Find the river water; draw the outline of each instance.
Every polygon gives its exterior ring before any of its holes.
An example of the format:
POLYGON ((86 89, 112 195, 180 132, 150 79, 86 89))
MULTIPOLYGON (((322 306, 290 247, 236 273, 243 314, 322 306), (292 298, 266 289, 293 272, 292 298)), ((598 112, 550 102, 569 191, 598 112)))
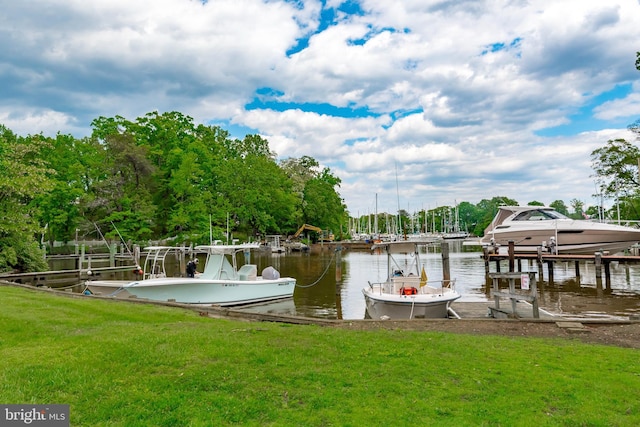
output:
MULTIPOLYGON (((317 254, 294 253, 284 254, 263 253, 253 257, 252 262, 258 264, 258 271, 270 265, 279 270, 282 276, 290 276, 298 279, 293 301, 260 307, 266 311, 279 312, 317 318, 344 319, 365 319, 365 302, 361 289, 370 282, 384 281, 387 273, 387 259, 385 254, 378 254, 365 251, 343 251, 339 253, 327 251, 317 254)), ((548 272, 545 265, 542 281, 538 280, 539 298, 540 307, 550 312, 574 317, 595 318, 626 318, 640 314, 640 265, 611 264, 611 286, 597 285, 594 263, 580 264, 580 280, 576 280, 574 262, 566 263, 556 263, 554 270, 554 283, 548 283, 548 272)), ((455 287, 462 296, 458 301, 494 303, 489 296, 491 284, 486 278, 484 262, 479 251, 473 247, 463 246, 461 241, 450 241, 450 278, 456 280, 455 287)), ((442 280, 442 259, 439 246, 427 248, 421 257, 430 280, 442 280)), ((537 271, 536 263, 530 266, 523 262, 523 270, 537 271)), ((455 301, 452 306, 455 310, 455 301)))
MULTIPOLYGON (((387 259, 385 254, 351 250, 338 252, 326 250, 321 253, 299 253, 273 254, 269 252, 253 252, 251 262, 257 264, 259 272, 271 265, 283 276, 296 277, 297 283, 293 298, 275 303, 247 308, 256 311, 289 314, 315 318, 342 319, 362 319, 366 317, 365 302, 361 289, 371 282, 385 281, 387 271, 387 259)), ((538 277, 539 307, 550 312, 574 317, 627 319, 631 316, 640 315, 640 265, 611 264, 611 286, 597 284, 594 263, 580 264, 580 281, 575 278, 574 263, 557 263, 554 269, 554 283, 548 283, 549 275, 545 264, 542 282, 538 277)), ((491 284, 485 275, 484 262, 477 247, 463 246, 461 241, 449 241, 449 248, 451 280, 455 279, 455 287, 462 296, 457 302, 482 302, 493 303, 489 296, 491 284)), ((433 247, 427 247, 421 257, 430 281, 442 280, 442 260, 439 243, 433 247)), ((537 264, 528 265, 524 261, 523 270, 537 271, 537 264)), ((66 268, 52 266, 53 270, 66 268)), ((501 268, 506 272, 506 264, 501 268)), ((455 310, 455 301, 452 306, 455 310)))

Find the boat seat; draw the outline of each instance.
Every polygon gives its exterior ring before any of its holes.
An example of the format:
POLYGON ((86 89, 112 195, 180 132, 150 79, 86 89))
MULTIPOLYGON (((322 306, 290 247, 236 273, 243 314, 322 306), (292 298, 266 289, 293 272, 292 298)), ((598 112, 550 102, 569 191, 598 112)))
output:
POLYGON ((238 271, 238 276, 239 280, 245 280, 243 281, 252 280, 256 280, 257 276, 257 265, 247 264, 241 267, 238 271))
POLYGON ((403 276, 396 276, 392 278, 392 282, 393 282, 395 287, 399 289, 399 288, 404 287, 420 287, 420 277, 416 276, 411 276, 407 277, 403 276))

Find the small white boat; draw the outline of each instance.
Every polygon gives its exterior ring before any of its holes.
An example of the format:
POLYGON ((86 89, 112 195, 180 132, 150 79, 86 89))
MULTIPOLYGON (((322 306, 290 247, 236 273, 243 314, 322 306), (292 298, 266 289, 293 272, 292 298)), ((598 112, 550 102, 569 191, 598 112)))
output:
POLYGON ((430 282, 420 261, 419 247, 428 244, 428 242, 412 241, 400 241, 375 244, 372 249, 380 248, 387 253, 387 279, 380 283, 371 283, 362 289, 365 298, 367 314, 373 319, 393 319, 448 318, 450 304, 461 296, 454 288, 454 281, 445 281, 430 282), (404 260, 398 259, 404 255, 404 260))
POLYGON ((538 248, 542 247, 544 251, 554 254, 593 254, 598 251, 621 252, 640 241, 640 229, 618 225, 584 220, 575 220, 567 217, 549 207, 535 206, 502 206, 491 223, 485 230, 481 243, 499 253, 506 253, 510 241, 514 241, 514 252, 537 252, 538 248))
POLYGON ((225 245, 197 246, 194 250, 207 254, 204 272, 193 278, 181 277, 174 277, 156 278, 132 282, 124 286, 124 290, 137 297, 160 301, 171 301, 190 304, 214 304, 224 306, 238 305, 262 302, 292 297, 296 283, 295 278, 285 277, 280 277, 279 272, 272 267, 268 267, 263 270, 261 276, 257 276, 257 265, 247 264, 238 267, 237 254, 261 249, 258 244, 243 244, 241 245, 225 245))
POLYGON ((264 244, 264 248, 274 253, 284 253, 287 249, 281 243, 281 235, 267 235, 266 240, 264 244))

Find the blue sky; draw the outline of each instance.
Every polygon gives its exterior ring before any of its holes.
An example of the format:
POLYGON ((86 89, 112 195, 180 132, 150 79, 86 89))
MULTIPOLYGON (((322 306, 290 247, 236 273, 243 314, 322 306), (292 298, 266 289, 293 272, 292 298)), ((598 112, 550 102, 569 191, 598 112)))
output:
POLYGON ((625 127, 640 118, 640 72, 635 69, 636 52, 640 50, 640 4, 638 0, 488 1, 410 0, 315 1, 241 0, 118 0, 102 1, 34 0, 26 2, 4 1, 0 24, 0 122, 19 134, 63 132, 80 137, 90 134, 90 123, 95 117, 120 115, 133 120, 151 111, 178 111, 193 117, 197 123, 220 125, 237 137, 253 132, 264 136, 281 159, 311 155, 343 180, 340 191, 352 215, 372 213, 376 207, 381 211, 395 212, 399 207, 410 211, 504 196, 526 203, 580 200, 588 205, 597 204, 590 153, 615 138, 634 139, 625 127))

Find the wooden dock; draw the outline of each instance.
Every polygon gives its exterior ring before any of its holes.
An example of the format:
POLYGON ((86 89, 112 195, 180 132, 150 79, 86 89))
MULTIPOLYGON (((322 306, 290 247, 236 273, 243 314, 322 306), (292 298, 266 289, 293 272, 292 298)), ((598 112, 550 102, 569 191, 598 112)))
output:
MULTIPOLYGON (((509 305, 496 310, 494 303, 487 301, 484 302, 454 302, 451 306, 451 310, 461 319, 510 319, 529 320, 534 319, 532 305, 523 301, 518 301, 516 305, 516 311, 514 315, 509 305)), ((543 320, 552 320, 554 321, 561 320, 561 316, 557 316, 544 310, 540 310, 538 319, 543 320)), ((453 319, 456 316, 452 315, 453 319)))
POLYGON ((573 263, 575 272, 576 279, 580 279, 580 263, 593 263, 595 266, 595 273, 597 282, 602 283, 603 277, 607 288, 611 286, 611 278, 610 269, 611 263, 632 264, 640 264, 640 256, 626 255, 617 254, 613 255, 601 252, 597 252, 592 255, 560 254, 547 254, 540 251, 537 253, 515 253, 511 252, 508 254, 492 254, 485 250, 482 256, 485 263, 485 274, 490 275, 490 265, 494 263, 496 272, 502 272, 501 262, 508 261, 507 271, 511 272, 518 271, 523 271, 522 265, 522 261, 534 262, 537 264, 538 280, 544 280, 544 270, 543 265, 547 266, 548 281, 554 282, 554 265, 559 262, 568 263, 573 263))

